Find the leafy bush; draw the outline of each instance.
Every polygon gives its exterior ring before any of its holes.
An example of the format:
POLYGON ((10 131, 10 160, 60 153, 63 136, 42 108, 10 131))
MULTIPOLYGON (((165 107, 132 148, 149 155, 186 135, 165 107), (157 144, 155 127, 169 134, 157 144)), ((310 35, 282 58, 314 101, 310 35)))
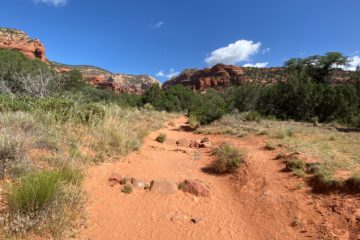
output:
POLYGON ((164 143, 166 141, 167 137, 167 135, 163 133, 160 133, 156 138, 155 140, 160 143, 164 143))
POLYGON ((245 162, 246 154, 242 151, 233 146, 232 146, 228 144, 225 144, 220 147, 219 147, 214 150, 214 154, 216 157, 216 159, 213 164, 213 168, 216 172, 221 174, 226 173, 232 172, 239 168, 241 164, 245 162))

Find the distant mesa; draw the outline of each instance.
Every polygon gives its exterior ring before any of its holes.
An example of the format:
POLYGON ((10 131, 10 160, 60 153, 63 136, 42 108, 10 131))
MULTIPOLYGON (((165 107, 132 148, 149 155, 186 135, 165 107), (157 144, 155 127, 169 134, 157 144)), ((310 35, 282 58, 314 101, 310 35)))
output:
POLYGON ((60 72, 67 72, 76 69, 80 71, 85 79, 91 84, 98 88, 109 89, 119 93, 131 93, 141 95, 151 86, 156 83, 160 84, 158 80, 150 76, 146 75, 115 74, 102 68, 86 65, 67 65, 48 60, 45 53, 46 53, 44 45, 42 44, 40 40, 31 38, 24 32, 19 30, 8 28, 0 28, 0 49, 8 49, 20 51, 26 56, 32 59, 37 59, 52 66, 55 69, 60 72))
MULTIPOLYGON (((163 84, 163 88, 167 88, 179 84, 189 87, 194 90, 201 91, 211 88, 219 89, 233 86, 242 85, 248 83, 263 85, 286 81, 288 75, 286 69, 282 67, 261 68, 249 67, 243 67, 230 65, 218 64, 212 67, 199 70, 195 69, 189 69, 185 70, 179 75, 167 81, 163 84)), ((349 81, 350 77, 349 72, 338 69, 335 73, 331 82, 337 84, 349 81)))

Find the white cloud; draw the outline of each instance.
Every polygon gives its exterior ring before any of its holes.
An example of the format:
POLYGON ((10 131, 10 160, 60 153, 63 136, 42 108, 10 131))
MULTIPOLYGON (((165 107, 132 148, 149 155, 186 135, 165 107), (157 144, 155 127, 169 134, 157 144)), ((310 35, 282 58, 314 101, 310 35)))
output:
POLYGON ((154 24, 149 24, 149 27, 153 29, 160 29, 165 23, 162 21, 160 21, 154 24))
POLYGON ((60 6, 65 6, 67 4, 68 0, 34 0, 35 3, 40 3, 49 4, 53 5, 57 7, 60 6))
POLYGON ((264 68, 268 66, 269 62, 261 62, 253 64, 250 63, 244 64, 243 67, 251 67, 260 68, 264 68))
POLYGON ((348 65, 344 66, 345 65, 341 66, 337 66, 345 70, 351 71, 355 71, 358 66, 360 66, 360 56, 352 56, 354 57, 349 57, 348 60, 349 60, 348 65))
POLYGON ((261 44, 260 42, 256 43, 252 41, 242 39, 228 45, 229 46, 223 47, 213 51, 205 60, 205 62, 209 65, 214 65, 218 63, 229 64, 233 64, 244 61, 248 61, 250 57, 251 56, 255 54, 260 50, 261 44))
POLYGON ((162 70, 157 73, 156 76, 159 77, 169 78, 169 79, 174 77, 180 74, 180 72, 176 72, 173 68, 167 73, 166 73, 162 70))

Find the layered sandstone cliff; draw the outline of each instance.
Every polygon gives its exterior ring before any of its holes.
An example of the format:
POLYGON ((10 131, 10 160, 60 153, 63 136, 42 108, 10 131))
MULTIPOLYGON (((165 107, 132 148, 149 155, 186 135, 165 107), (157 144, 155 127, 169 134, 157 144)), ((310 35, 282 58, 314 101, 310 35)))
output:
POLYGON ((48 61, 47 60, 45 54, 45 48, 41 42, 37 39, 31 39, 25 32, 13 29, 5 28, 0 28, 0 49, 9 49, 16 50, 21 52, 28 57, 32 59, 38 59, 44 62, 48 61))
POLYGON ((154 84, 160 84, 158 80, 150 76, 146 75, 117 74, 108 71, 104 69, 93 66, 86 66, 66 65, 53 62, 57 69, 64 71, 68 71, 74 69, 79 70, 82 74, 85 79, 91 84, 96 87, 104 89, 109 89, 121 94, 122 93, 130 93, 140 95, 144 94, 146 90, 154 84))
POLYGON ((67 65, 54 62, 48 61, 45 54, 45 46, 37 39, 31 39, 25 32, 18 30, 6 28, 0 28, 0 49, 9 49, 22 52, 24 55, 32 59, 38 59, 48 64, 58 71, 60 72, 64 72, 76 69, 80 71, 85 79, 91 84, 99 88, 111 89, 118 93, 131 93, 141 95, 151 86, 156 83, 160 83, 154 78, 147 75, 139 75, 115 74, 100 68, 92 66, 82 66, 67 65))
MULTIPOLYGON (((246 83, 251 83, 261 85, 263 85, 286 81, 288 75, 286 69, 281 67, 264 68, 244 67, 230 65, 218 64, 211 68, 207 68, 199 70, 195 69, 189 69, 184 71, 179 75, 164 83, 163 88, 167 88, 174 85, 180 84, 189 87, 194 90, 204 91, 208 88, 220 88, 245 84, 246 83)), ((332 83, 339 84, 350 81, 350 73, 347 71, 343 71, 339 69, 333 75, 332 83)))
POLYGON ((164 83, 163 87, 166 88, 177 84, 181 84, 185 86, 188 86, 195 90, 204 90, 207 88, 217 88, 226 87, 234 85, 240 85, 246 83, 250 83, 265 84, 277 82, 281 81, 285 81, 286 77, 286 73, 284 68, 254 68, 234 66, 230 65, 218 64, 211 68, 207 68, 200 70, 192 69, 186 70, 176 77, 164 83))

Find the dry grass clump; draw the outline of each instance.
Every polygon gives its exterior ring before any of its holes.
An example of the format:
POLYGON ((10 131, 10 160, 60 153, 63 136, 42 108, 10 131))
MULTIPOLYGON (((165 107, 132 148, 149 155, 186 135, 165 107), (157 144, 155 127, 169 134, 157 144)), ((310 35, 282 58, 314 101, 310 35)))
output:
POLYGON ((132 151, 137 150, 141 147, 143 138, 150 132, 163 126, 165 120, 169 118, 170 114, 155 111, 131 109, 124 109, 117 107, 113 107, 106 110, 106 114, 104 120, 98 126, 91 127, 90 131, 92 136, 93 136, 91 146, 97 153, 103 153, 103 155, 112 155, 123 156, 132 151))
POLYGON ((245 162, 246 155, 245 152, 233 146, 228 144, 224 144, 214 150, 214 155, 216 156, 216 160, 214 162, 212 166, 215 171, 216 172, 221 174, 226 173, 230 173, 234 171, 241 166, 241 164, 245 162))
POLYGON ((167 137, 167 135, 163 133, 160 133, 156 138, 155 140, 160 143, 164 143, 166 141, 167 137))

